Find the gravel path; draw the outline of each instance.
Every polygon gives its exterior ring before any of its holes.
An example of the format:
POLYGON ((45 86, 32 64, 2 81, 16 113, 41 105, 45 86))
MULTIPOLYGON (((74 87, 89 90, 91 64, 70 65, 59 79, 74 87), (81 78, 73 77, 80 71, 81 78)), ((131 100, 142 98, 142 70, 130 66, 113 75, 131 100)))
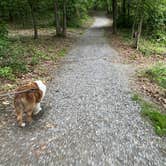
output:
POLYGON ((129 79, 133 71, 132 66, 117 63, 118 58, 118 54, 114 49, 110 47, 104 35, 104 26, 108 26, 110 20, 104 17, 96 17, 94 24, 81 38, 66 57, 57 65, 59 66, 49 87, 46 98, 43 104, 44 110, 43 115, 36 116, 32 125, 23 129, 17 128, 13 120, 9 121, 6 126, 0 128, 0 165, 7 166, 39 165, 58 166, 62 165, 65 166, 71 165, 76 166, 152 166, 162 166, 166 165, 166 140, 155 135, 151 125, 140 117, 140 109, 138 105, 131 100, 132 93, 129 86, 129 79))

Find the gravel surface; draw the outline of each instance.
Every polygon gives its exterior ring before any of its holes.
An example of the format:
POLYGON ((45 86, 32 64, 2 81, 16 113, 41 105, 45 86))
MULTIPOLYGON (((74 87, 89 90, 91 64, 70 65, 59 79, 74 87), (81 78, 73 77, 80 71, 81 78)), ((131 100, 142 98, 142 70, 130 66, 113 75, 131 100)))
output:
POLYGON ((110 47, 104 35, 104 27, 109 25, 110 20, 104 17, 97 16, 93 25, 81 38, 65 58, 60 61, 54 74, 54 78, 49 86, 45 100, 43 103, 43 113, 35 117, 32 124, 22 129, 17 127, 13 116, 10 121, 6 121, 6 125, 0 126, 0 165, 5 166, 41 165, 56 166, 66 166, 70 165, 79 166, 158 166, 162 166, 166 165, 166 139, 156 136, 150 124, 140 117, 140 109, 138 105, 131 100, 132 93, 130 89, 130 84, 129 80, 133 72, 133 66, 118 63, 119 55, 114 49, 110 47))

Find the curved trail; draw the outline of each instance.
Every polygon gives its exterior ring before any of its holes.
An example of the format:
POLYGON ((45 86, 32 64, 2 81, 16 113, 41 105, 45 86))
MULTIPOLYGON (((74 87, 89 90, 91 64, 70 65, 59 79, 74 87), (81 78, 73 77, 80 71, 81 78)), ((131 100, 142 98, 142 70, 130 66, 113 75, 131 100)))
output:
POLYGON ((165 144, 165 139, 156 136, 151 126, 140 117, 140 109, 138 105, 131 100, 132 93, 129 86, 129 79, 132 73, 132 66, 116 63, 118 59, 118 54, 108 43, 104 35, 104 26, 109 26, 110 20, 106 18, 97 16, 93 25, 81 38, 65 58, 61 61, 53 79, 50 85, 46 96, 44 108, 44 115, 38 118, 31 126, 24 129, 20 129, 10 124, 5 128, 0 130, 0 165, 12 166, 27 165, 43 165, 58 166, 62 165, 66 166, 70 165, 79 166, 130 166, 162 166, 166 165, 165 144))

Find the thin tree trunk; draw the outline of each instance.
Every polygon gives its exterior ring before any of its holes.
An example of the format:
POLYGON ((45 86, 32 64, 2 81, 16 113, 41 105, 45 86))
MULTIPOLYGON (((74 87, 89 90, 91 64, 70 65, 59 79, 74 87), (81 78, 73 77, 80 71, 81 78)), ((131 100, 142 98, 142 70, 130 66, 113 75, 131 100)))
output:
POLYGON ((13 11, 9 10, 9 20, 12 24, 14 19, 12 13, 12 12, 13 11))
POLYGON ((135 28, 137 20, 138 14, 139 4, 139 0, 137 2, 137 5, 136 12, 135 16, 132 28, 132 37, 131 35, 132 39, 133 39, 133 38, 135 35, 134 36, 135 32, 135 28))
POLYGON ((130 0, 128 0, 127 9, 127 23, 129 27, 130 17, 130 0))
POLYGON ((32 3, 28 0, 28 1, 30 8, 31 12, 32 20, 34 31, 34 39, 37 39, 38 37, 38 33, 37 24, 35 16, 33 7, 32 3))
POLYGON ((144 17, 142 13, 141 19, 140 17, 140 21, 138 27, 138 32, 135 39, 135 43, 134 47, 138 50, 139 46, 139 42, 142 30, 143 18, 144 17))
POLYGON ((66 37, 67 33, 67 26, 66 13, 66 0, 64 0, 63 3, 63 36, 66 37))
POLYGON ((125 19, 126 13, 126 0, 123 0, 123 7, 122 5, 123 16, 125 19))
POLYGON ((110 14, 110 0, 107 0, 107 14, 110 14))
POLYGON ((113 34, 116 34, 117 32, 117 0, 113 0, 112 2, 113 16, 113 34))
POLYGON ((61 36, 61 32, 60 19, 58 7, 58 0, 55 0, 54 6, 55 12, 55 17, 56 31, 56 36, 61 36))

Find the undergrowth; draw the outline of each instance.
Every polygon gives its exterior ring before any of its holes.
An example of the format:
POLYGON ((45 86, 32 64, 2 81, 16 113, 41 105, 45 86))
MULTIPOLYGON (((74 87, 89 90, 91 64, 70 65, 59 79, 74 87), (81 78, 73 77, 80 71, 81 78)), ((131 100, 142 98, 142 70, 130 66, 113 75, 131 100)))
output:
POLYGON ((147 117, 151 122, 151 123, 154 127, 156 134, 158 134, 160 136, 166 136, 166 114, 162 113, 161 114, 159 109, 155 104, 151 103, 148 102, 142 99, 139 95, 135 94, 134 94, 132 98, 132 100, 136 101, 141 107, 141 113, 143 117, 147 117))
MULTIPOLYGON (((161 35, 162 40, 153 38, 149 38, 145 33, 143 36, 141 36, 139 44, 139 50, 142 54, 146 56, 151 56, 149 55, 155 54, 164 55, 166 52, 166 47, 165 49, 166 42, 166 38, 163 33, 162 37, 161 35)), ((132 45, 133 40, 132 42, 131 32, 129 30, 125 29, 120 29, 119 32, 122 37, 123 41, 131 45, 132 45)))
POLYGON ((12 80, 14 79, 14 75, 16 75, 27 71, 27 67, 24 60, 24 51, 22 47, 21 48, 19 44, 14 44, 9 40, 8 36, 8 32, 6 26, 3 22, 0 22, 0 58, 0 77, 5 78, 12 80))
POLYGON ((150 80, 154 82, 161 87, 166 89, 166 65, 163 63, 159 63, 155 65, 150 67, 151 68, 146 69, 142 72, 142 76, 146 77, 150 80))

